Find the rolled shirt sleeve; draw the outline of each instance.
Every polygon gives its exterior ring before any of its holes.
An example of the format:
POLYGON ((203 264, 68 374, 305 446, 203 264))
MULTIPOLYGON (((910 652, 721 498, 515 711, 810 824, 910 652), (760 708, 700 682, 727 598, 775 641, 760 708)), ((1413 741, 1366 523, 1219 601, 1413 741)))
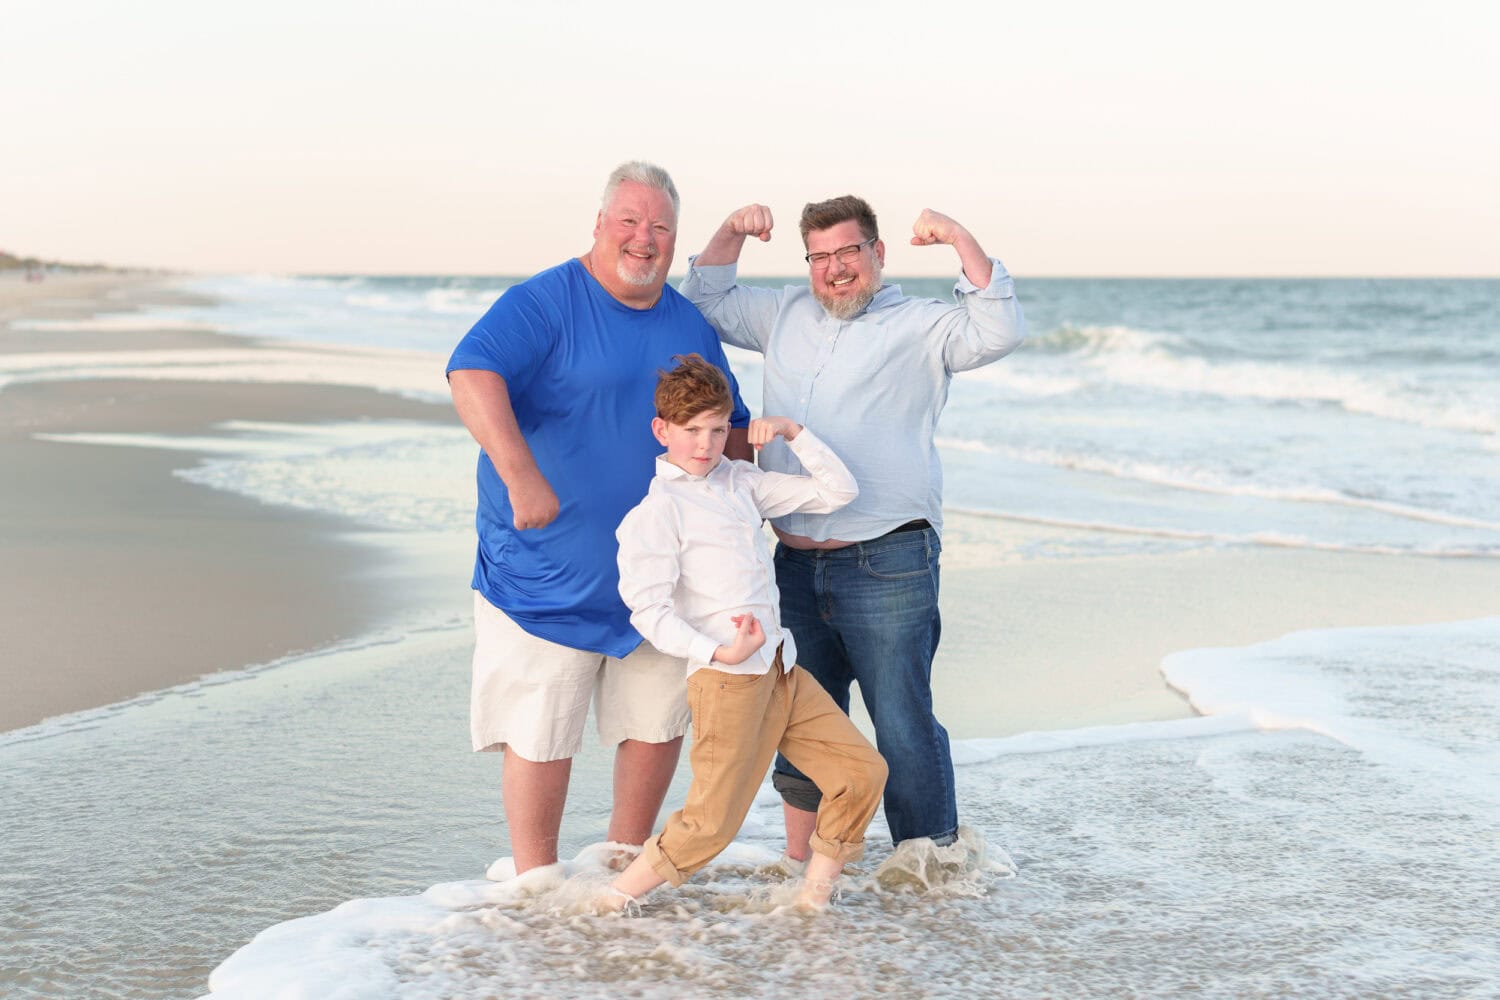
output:
POLYGON ((763 353, 781 307, 783 293, 770 289, 737 284, 737 266, 733 264, 698 266, 695 258, 690 258, 690 269, 680 288, 680 293, 698 308, 723 341, 737 347, 763 353))
POLYGON ((963 307, 963 313, 951 312, 934 325, 934 334, 941 340, 945 369, 950 372, 965 371, 991 363, 1015 350, 1025 340, 1025 324, 1012 279, 999 259, 991 257, 992 274, 989 284, 982 288, 972 283, 961 270, 954 288, 954 300, 963 307))

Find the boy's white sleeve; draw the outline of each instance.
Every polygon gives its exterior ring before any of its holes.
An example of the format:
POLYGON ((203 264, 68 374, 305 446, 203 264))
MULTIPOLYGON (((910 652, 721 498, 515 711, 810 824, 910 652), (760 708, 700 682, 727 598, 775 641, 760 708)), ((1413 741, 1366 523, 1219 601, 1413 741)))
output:
POLYGON ((763 517, 772 518, 795 512, 823 514, 833 512, 853 501, 858 495, 858 487, 851 473, 834 452, 805 426, 794 439, 785 442, 809 475, 764 472, 754 480, 754 496, 757 508, 763 517))
POLYGON ((619 594, 631 612, 630 621, 646 640, 663 653, 709 665, 720 644, 716 640, 700 632, 676 612, 674 596, 680 572, 681 537, 668 505, 654 503, 650 496, 625 516, 616 532, 618 544, 619 594))

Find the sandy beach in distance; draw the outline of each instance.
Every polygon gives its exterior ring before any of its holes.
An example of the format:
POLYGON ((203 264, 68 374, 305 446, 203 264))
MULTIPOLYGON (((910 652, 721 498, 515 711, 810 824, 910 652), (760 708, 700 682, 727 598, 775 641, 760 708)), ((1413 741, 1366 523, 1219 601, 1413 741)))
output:
MULTIPOLYGON (((277 508, 181 481, 171 471, 194 463, 194 454, 37 440, 37 433, 102 432, 202 433, 223 420, 326 421, 384 417, 451 422, 447 408, 356 388, 229 383, 79 380, 13 384, 0 389, 0 463, 6 484, 0 491, 0 601, 6 626, 0 630, 0 731, 28 725, 57 714, 104 705, 220 671, 262 663, 359 635, 404 600, 370 578, 377 553, 335 536, 348 525, 332 517, 277 508)), ((181 300, 157 278, 103 273, 53 274, 45 282, 25 283, 17 275, 0 278, 0 353, 244 347, 245 340, 192 329, 131 332, 5 329, 13 318, 60 320, 181 300)))

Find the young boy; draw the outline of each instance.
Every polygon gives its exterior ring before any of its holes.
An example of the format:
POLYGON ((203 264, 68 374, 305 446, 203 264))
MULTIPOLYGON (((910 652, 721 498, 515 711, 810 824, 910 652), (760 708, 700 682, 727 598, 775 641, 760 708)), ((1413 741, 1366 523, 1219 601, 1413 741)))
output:
POLYGON ((665 448, 646 498, 625 517, 617 531, 620 592, 636 629, 660 651, 685 658, 693 740, 690 758, 693 779, 684 805, 596 903, 602 911, 620 910, 665 881, 677 886, 713 859, 737 834, 777 750, 813 780, 823 793, 798 906, 825 906, 843 865, 862 856, 864 832, 879 804, 888 770, 882 758, 814 679, 795 664, 795 642, 779 625, 779 595, 762 519, 798 511, 826 513, 848 504, 859 492, 845 465, 811 432, 784 416, 751 421, 750 442, 758 448, 780 435, 810 476, 764 472, 751 463, 723 459, 732 396, 722 371, 695 354, 673 357, 680 365, 659 377, 653 433, 665 448))

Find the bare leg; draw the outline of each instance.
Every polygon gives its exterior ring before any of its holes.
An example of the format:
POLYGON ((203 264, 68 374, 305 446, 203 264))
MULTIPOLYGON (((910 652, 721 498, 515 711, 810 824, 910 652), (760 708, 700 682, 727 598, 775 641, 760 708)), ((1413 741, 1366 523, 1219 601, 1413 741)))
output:
POLYGON ((614 842, 641 845, 654 832, 657 818, 676 768, 682 744, 682 736, 664 743, 649 743, 633 740, 624 740, 617 746, 614 769, 613 805, 607 839, 614 842))
POLYGON ((571 758, 545 762, 533 762, 519 756, 506 746, 502 776, 502 794, 506 819, 510 832, 512 850, 517 874, 556 862, 560 827, 571 771, 571 758))
POLYGON ((786 852, 788 857, 798 861, 808 861, 811 855, 810 838, 814 830, 817 816, 816 812, 799 809, 783 802, 786 832, 786 852))
POLYGON ((822 854, 814 854, 808 861, 803 886, 797 898, 797 906, 805 908, 820 909, 826 906, 830 898, 833 886, 842 871, 842 864, 835 859, 822 854))

